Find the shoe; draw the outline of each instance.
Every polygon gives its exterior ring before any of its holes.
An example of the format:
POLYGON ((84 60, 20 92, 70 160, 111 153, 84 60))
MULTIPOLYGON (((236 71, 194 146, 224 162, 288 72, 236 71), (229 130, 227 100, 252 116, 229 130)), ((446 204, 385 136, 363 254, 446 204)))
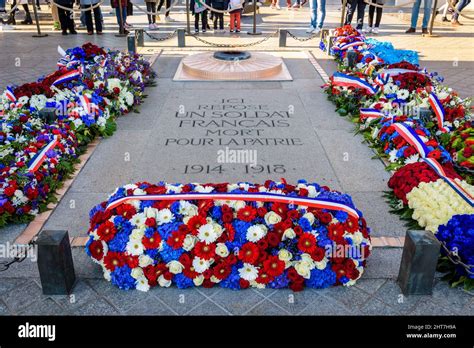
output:
POLYGON ((199 29, 195 29, 195 33, 199 33, 199 29))
POLYGON ((71 29, 70 34, 75 35, 77 35, 78 34, 76 30, 72 30, 71 29))
POLYGON ((207 30, 206 29, 202 29, 202 31, 204 34, 207 30))
POLYGON ((375 34, 379 34, 379 28, 378 27, 374 27, 372 30, 372 33, 375 34))
POLYGON ((279 10, 282 8, 277 4, 276 5, 276 9, 279 10))
POLYGON ((446 17, 442 17, 442 22, 449 22, 448 18, 446 17))
POLYGON ((309 0, 302 0, 301 3, 301 7, 305 6, 308 1, 309 0))
POLYGON ((175 22, 176 20, 170 17, 171 16, 166 16, 165 18, 165 22, 175 22))
POLYGON ((451 23, 452 26, 460 26, 464 24, 461 23, 457 20, 452 20, 451 23))
POLYGON ((93 35, 93 32, 87 32, 87 35, 93 35))
POLYGON ((321 28, 315 28, 315 30, 313 30, 313 34, 319 34, 321 30, 321 28))
POLYGON ((306 30, 306 33, 312 33, 317 29, 315 27, 311 26, 306 30))
POLYGON ((368 26, 364 28, 363 31, 365 33, 371 33, 373 29, 371 29, 373 28, 368 26))
POLYGON ((240 33, 240 29, 236 29, 235 31, 236 33, 240 33))
POLYGON ((102 31, 98 31, 97 34, 98 35, 103 35, 103 32, 102 31))
POLYGON ((29 25, 33 24, 33 23, 30 13, 26 13, 25 19, 20 23, 24 25, 29 25))
POLYGON ((416 28, 413 28, 411 27, 404 32, 406 33, 415 33, 416 32, 416 28))
POLYGON ((148 27, 150 31, 151 30, 155 30, 159 28, 155 25, 157 24, 152 23, 151 24, 150 23, 148 27))
POLYGON ((130 23, 125 22, 124 24, 124 28, 127 29, 132 29, 133 27, 133 25, 128 24, 130 23))
POLYGON ((161 21, 160 15, 158 13, 155 17, 157 21, 161 21))
POLYGON ((230 29, 229 32, 232 33, 235 31, 232 29, 230 29))
POLYGON ((62 35, 66 36, 67 35, 68 35, 67 31, 62 31, 62 35))
POLYGON ((294 9, 298 9, 301 8, 301 5, 297 3, 296 2, 293 6, 294 9))
POLYGON ((276 9, 276 6, 272 4, 271 4, 270 8, 272 9, 276 9))

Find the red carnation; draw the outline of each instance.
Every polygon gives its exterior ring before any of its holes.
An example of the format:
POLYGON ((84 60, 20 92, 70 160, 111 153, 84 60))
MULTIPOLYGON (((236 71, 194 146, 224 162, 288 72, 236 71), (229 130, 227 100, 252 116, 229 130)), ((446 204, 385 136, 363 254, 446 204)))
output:
POLYGON ((97 233, 101 240, 103 240, 107 242, 113 239, 116 233, 116 229, 114 223, 110 221, 106 221, 98 227, 97 232, 97 233))
POLYGON ((103 258, 104 254, 104 251, 103 246, 101 241, 95 240, 91 242, 89 246, 89 250, 93 258, 99 261, 103 258))
POLYGON ((162 239, 158 232, 155 232, 150 238, 144 237, 143 236, 142 242, 145 248, 148 249, 157 249, 160 245, 162 239))
POLYGON ((342 224, 338 223, 334 224, 330 224, 328 227, 328 237, 332 240, 338 242, 343 242, 344 240, 343 236, 344 234, 344 227, 342 224))
POLYGON ((207 223, 206 218, 200 215, 196 215, 196 216, 191 217, 187 223, 187 225, 189 228, 193 233, 193 234, 197 234, 197 231, 199 228, 207 223))
POLYGON ((123 205, 119 205, 115 210, 116 210, 116 214, 119 215, 123 216, 125 218, 129 219, 134 215, 136 214, 136 210, 135 207, 129 204, 121 204, 123 205))
POLYGON ((250 222, 254 220, 255 219, 257 214, 257 210, 251 206, 248 206, 248 205, 243 208, 240 209, 237 213, 237 218, 241 220, 246 222, 250 222))
POLYGON ((216 266, 215 266, 213 270, 213 274, 216 278, 221 280, 225 279, 229 276, 231 272, 231 268, 228 264, 224 263, 221 263, 216 266))
POLYGON ((268 232, 266 236, 267 242, 269 246, 274 247, 278 246, 281 240, 281 238, 278 233, 274 232, 268 232))
POLYGON ((245 289, 249 288, 250 284, 249 281, 246 280, 241 278, 239 281, 239 284, 241 289, 245 289))
POLYGON ((316 243, 316 239, 314 235, 310 233, 303 233, 300 237, 298 243, 298 249, 305 253, 310 253, 314 251, 317 246, 316 243))
POLYGON ((320 212, 319 214, 318 212, 318 217, 322 224, 326 225, 330 223, 332 220, 333 219, 331 214, 326 212, 320 212))
POLYGON ((276 277, 280 275, 284 272, 285 268, 285 262, 284 262, 277 257, 279 256, 269 256, 263 263, 263 268, 267 274, 273 277, 276 277))
POLYGON ((252 264, 256 262, 259 256, 259 248, 254 243, 250 242, 244 244, 240 250, 238 255, 239 259, 245 263, 249 263, 252 264))
POLYGON ((206 242, 199 242, 195 244, 194 251, 195 255, 205 260, 209 260, 215 257, 215 252, 216 246, 214 243, 208 244, 204 243, 206 242))
POLYGON ((259 273, 258 277, 254 280, 258 283, 263 284, 267 284, 273 281, 274 279, 273 277, 264 270, 260 270, 259 273))
POLYGON ((116 267, 121 267, 125 265, 125 261, 123 258, 122 254, 118 252, 109 252, 105 255, 104 260, 104 264, 107 270, 114 271, 116 267))
POLYGON ((167 240, 167 244, 171 246, 174 250, 181 248, 183 244, 183 242, 186 236, 185 234, 178 231, 174 231, 169 237, 167 240))

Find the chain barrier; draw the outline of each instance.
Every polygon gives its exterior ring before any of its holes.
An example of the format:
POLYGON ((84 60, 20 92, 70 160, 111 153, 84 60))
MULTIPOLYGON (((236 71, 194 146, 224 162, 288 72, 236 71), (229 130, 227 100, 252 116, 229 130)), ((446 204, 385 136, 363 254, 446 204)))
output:
POLYGON ((456 13, 460 16, 465 18, 467 19, 474 20, 474 17, 471 17, 463 14, 459 11, 457 9, 455 4, 454 6, 452 0, 448 0, 448 2, 450 6, 453 10, 456 13))
MULTIPOLYGON (((148 15, 153 15, 155 16, 160 15, 160 14, 161 11, 156 10, 158 11, 154 12, 142 9, 141 7, 136 4, 132 2, 131 2, 133 6, 134 6, 142 12, 148 15)), ((171 3, 171 5, 163 10, 164 13, 166 13, 172 9, 178 2, 180 0, 175 0, 175 1, 171 3)))
POLYGON ((177 29, 168 35, 164 37, 161 37, 159 38, 152 35, 146 31, 143 32, 151 39, 157 41, 165 41, 172 38, 176 35, 178 30, 177 29))
POLYGON ((411 0, 405 3, 403 3, 399 5, 382 5, 375 3, 371 2, 368 0, 364 0, 365 4, 375 7, 382 8, 399 8, 404 7, 408 5, 410 5, 416 2, 416 0, 411 0))
POLYGON ((2 15, 8 16, 15 11, 16 11, 19 5, 20 4, 16 3, 15 6, 8 11, 7 11, 2 15))
POLYGON ((448 259, 455 264, 458 265, 463 266, 461 267, 465 268, 466 272, 472 275, 474 275, 474 271, 472 271, 470 270, 474 268, 474 265, 467 265, 461 261, 460 257, 447 248, 444 241, 442 241, 441 244, 445 251, 446 251, 448 259))
POLYGON ((8 270, 10 266, 16 263, 20 263, 24 261, 27 257, 29 248, 33 246, 36 240, 36 238, 35 238, 26 245, 27 246, 26 250, 23 251, 23 254, 18 255, 14 257, 11 261, 8 261, 0 262, 0 272, 3 272, 8 270))
MULTIPOLYGON (((103 2, 103 0, 100 0, 99 3, 89 6, 91 7, 77 9, 78 11, 83 12, 90 11, 100 6, 103 2)), ((57 7, 67 11, 74 12, 74 9, 57 4, 54 0, 52 0, 51 3, 52 4, 57 7)))
POLYGON ((258 41, 246 44, 223 44, 211 42, 203 39, 197 35, 195 34, 191 34, 190 36, 195 38, 196 40, 208 45, 215 47, 224 48, 230 48, 249 47, 254 46, 262 43, 270 39, 270 38, 278 36, 278 31, 275 31, 275 32, 269 35, 258 41))
POLYGON ((287 30, 287 34, 294 39, 301 42, 305 42, 311 40, 320 36, 320 34, 312 34, 307 37, 298 37, 287 30))

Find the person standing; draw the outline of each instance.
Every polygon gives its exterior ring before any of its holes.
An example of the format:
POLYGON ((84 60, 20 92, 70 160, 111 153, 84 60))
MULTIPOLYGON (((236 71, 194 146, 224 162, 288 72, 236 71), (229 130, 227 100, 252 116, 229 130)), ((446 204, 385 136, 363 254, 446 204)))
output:
MULTIPOLYGON (((271 3, 270 9, 275 9, 280 10, 281 8, 279 4, 279 0, 272 0, 271 3)), ((292 0, 286 0, 287 5, 287 9, 291 9, 292 8, 291 1, 292 0)))
POLYGON ((208 12, 206 7, 204 5, 204 0, 191 0, 190 3, 190 10, 194 16, 195 22, 194 21, 195 27, 195 33, 199 33, 199 20, 201 17, 202 25, 202 31, 204 34, 207 30, 208 23, 207 22, 208 16, 207 12, 208 12))
POLYGON ((230 18, 230 33, 234 32, 239 33, 241 28, 241 15, 243 7, 243 6, 240 0, 230 0, 228 5, 230 18))
MULTIPOLYGON (((405 33, 415 33, 416 31, 417 23, 419 15, 419 12, 422 0, 415 0, 415 2, 412 9, 411 20, 411 25, 409 29, 407 29, 405 33)), ((433 0, 423 0, 424 6, 422 26, 422 33, 424 34, 428 34, 428 25, 431 13, 432 1, 433 0)))
POLYGON ((383 9, 383 8, 379 6, 383 6, 385 0, 371 0, 372 5, 373 4, 380 5, 378 6, 369 5, 368 18, 368 25, 364 30, 365 33, 371 33, 378 34, 379 32, 379 26, 381 21, 383 9), (375 24, 374 21, 374 13, 375 15, 375 24))
POLYGON ((351 24, 352 19, 355 12, 357 9, 357 22, 356 29, 360 30, 361 29, 363 28, 363 23, 365 11, 365 6, 366 4, 364 0, 350 0, 350 5, 346 16, 345 25, 351 24))
POLYGON ((102 35, 102 16, 100 6, 96 6, 91 11, 90 8, 99 3, 99 0, 80 0, 81 8, 90 10, 85 11, 85 19, 87 30, 87 35, 92 35, 94 32, 94 27, 92 17, 92 13, 94 17, 95 28, 98 35, 102 35))
POLYGON ((57 6, 57 11, 59 18, 60 24, 61 22, 62 35, 68 35, 68 29, 71 34, 77 34, 77 33, 74 27, 74 22, 72 17, 73 15, 73 10, 74 0, 54 0, 60 6, 57 6), (69 8, 70 10, 63 9, 63 7, 69 8))
MULTIPOLYGON (((220 32, 225 32, 224 25, 224 13, 222 12, 214 12, 213 16, 214 26, 214 30, 216 31, 219 23, 219 28, 220 32)), ((211 0, 211 4, 214 9, 222 11, 226 10, 228 6, 228 0, 211 0)))
MULTIPOLYGON (((166 7, 165 18, 165 22, 175 22, 175 20, 169 16, 170 12, 171 4, 171 0, 166 0, 166 7)), ((158 8, 158 12, 162 10, 161 9, 163 5, 165 2, 165 0, 160 0, 160 2, 158 8)))
MULTIPOLYGON (((33 24, 30 12, 29 13, 28 1, 26 0, 20 0, 19 3, 23 8, 25 12, 25 19, 20 23, 26 25, 33 24)), ((12 10, 16 7, 17 3, 17 0, 13 0, 12 4, 11 5, 11 11, 7 21, 6 20, 5 24, 10 25, 16 25, 16 23, 15 14, 16 10, 12 10)))
MULTIPOLYGON (((154 14, 150 14, 148 13, 147 15, 149 24, 149 28, 150 30, 154 30, 158 29, 158 26, 156 24, 156 17, 158 17, 154 14)), ((158 0, 146 0, 146 8, 148 12, 156 13, 157 3, 158 0)))
POLYGON ((127 23, 127 14, 128 0, 111 0, 111 7, 116 10, 115 11, 116 16, 119 27, 123 26, 123 29, 127 32, 132 26, 127 23), (120 10, 120 6, 121 4, 121 8, 120 10))
POLYGON ((472 1, 470 0, 461 0, 458 4, 452 17, 452 19, 451 24, 454 26, 458 26, 463 25, 458 21, 459 15, 459 13, 472 1))
POLYGON ((310 26, 306 32, 309 33, 314 33, 316 34, 320 32, 323 26, 324 21, 326 13, 326 0, 309 0, 311 16, 311 21, 310 26))

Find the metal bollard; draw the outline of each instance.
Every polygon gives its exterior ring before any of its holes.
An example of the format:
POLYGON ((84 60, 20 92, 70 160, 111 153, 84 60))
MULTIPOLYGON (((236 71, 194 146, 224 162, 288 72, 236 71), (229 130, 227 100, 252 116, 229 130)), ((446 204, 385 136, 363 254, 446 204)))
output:
POLYGON ((183 28, 179 28, 181 29, 177 29, 178 45, 178 47, 185 47, 185 40, 186 30, 183 28))
POLYGON ((66 295, 70 293, 76 280, 72 255, 68 232, 63 230, 43 230, 40 234, 36 242, 38 246, 38 258, 37 262, 43 291, 44 295, 66 295))
POLYGON ((434 0, 434 2, 430 19, 428 34, 425 34, 422 36, 427 37, 433 37, 438 36, 433 34, 433 30, 434 22, 436 15, 437 9, 437 5, 438 1, 436 0, 434 0))
POLYGON ((279 47, 286 47, 287 31, 286 29, 279 29, 279 47))
POLYGON ((137 44, 136 35, 133 31, 129 33, 127 37, 127 44, 129 53, 133 54, 137 52, 137 44))
POLYGON ((400 267, 399 273, 397 281, 404 295, 431 295, 433 289, 434 277, 440 251, 440 243, 431 231, 421 231, 407 231, 400 267))
POLYGON ((135 32, 136 41, 137 47, 144 47, 144 30, 142 29, 136 29, 135 32))

